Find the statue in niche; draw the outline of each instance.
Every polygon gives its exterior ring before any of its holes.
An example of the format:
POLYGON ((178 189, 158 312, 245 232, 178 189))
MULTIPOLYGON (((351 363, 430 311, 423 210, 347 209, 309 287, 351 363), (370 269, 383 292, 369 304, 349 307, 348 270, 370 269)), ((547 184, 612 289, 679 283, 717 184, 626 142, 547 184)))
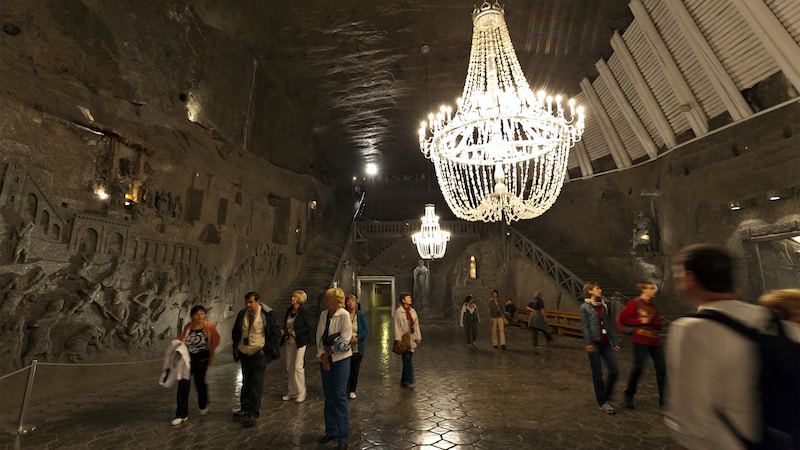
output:
POLYGON ((429 299, 429 270, 425 265, 424 260, 418 260, 418 264, 413 271, 413 278, 414 282, 413 289, 413 295, 416 300, 425 300, 429 299))
POLYGON ((31 220, 26 222, 22 222, 16 230, 15 228, 14 252, 12 260, 12 263, 24 264, 28 260, 34 228, 34 224, 31 220))
POLYGON ((182 215, 182 211, 183 207, 181 198, 180 196, 176 196, 172 206, 172 217, 180 219, 182 215))
POLYGON ((469 279, 473 279, 473 280, 477 278, 477 266, 476 259, 474 256, 470 256, 469 269, 469 279))
POLYGON ((632 241, 633 246, 630 254, 636 254, 640 252, 647 254, 652 254, 654 251, 654 242, 655 238, 654 233, 654 228, 652 219, 646 215, 643 211, 639 211, 634 220, 634 225, 632 241))
POLYGON ((27 340, 28 344, 27 349, 22 359, 25 365, 30 364, 32 360, 44 357, 45 361, 53 361, 51 334, 52 330, 63 317, 62 310, 64 303, 64 299, 54 299, 49 302, 46 307, 44 312, 27 325, 30 330, 27 340))

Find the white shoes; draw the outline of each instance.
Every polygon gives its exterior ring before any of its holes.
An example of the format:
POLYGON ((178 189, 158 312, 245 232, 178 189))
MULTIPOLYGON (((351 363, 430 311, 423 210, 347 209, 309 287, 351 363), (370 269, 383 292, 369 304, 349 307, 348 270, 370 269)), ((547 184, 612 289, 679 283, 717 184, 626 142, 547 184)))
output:
POLYGON ((300 393, 295 400, 296 403, 301 403, 305 401, 306 399, 306 393, 304 392, 302 393, 300 393))
POLYGON ((355 399, 357 398, 357 394, 354 392, 350 392, 349 394, 349 398, 351 399, 355 399))
POLYGON ((615 414, 616 412, 615 408, 610 404, 610 403, 606 402, 599 407, 602 412, 609 414, 615 414))
POLYGON ((295 396, 290 394, 286 394, 281 397, 283 401, 287 401, 292 399, 296 397, 295 396))
POLYGON ((172 420, 171 423, 172 426, 177 426, 188 420, 188 416, 184 418, 177 417, 172 420))

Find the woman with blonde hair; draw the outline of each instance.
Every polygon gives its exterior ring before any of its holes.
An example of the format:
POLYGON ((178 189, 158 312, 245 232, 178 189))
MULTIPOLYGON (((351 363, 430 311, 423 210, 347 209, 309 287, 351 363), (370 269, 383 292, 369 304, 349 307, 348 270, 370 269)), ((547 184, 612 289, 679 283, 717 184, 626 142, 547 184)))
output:
POLYGON ((330 288, 325 292, 323 301, 326 309, 321 312, 316 332, 317 354, 320 364, 324 400, 325 433, 318 441, 321 445, 337 438, 339 449, 346 449, 349 442, 349 412, 347 398, 347 384, 350 368, 351 356, 352 324, 349 313, 344 309, 345 301, 345 293, 339 288, 330 288))
POLYGON ((778 316, 783 320, 789 321, 794 323, 800 325, 800 290, 796 289, 783 289, 770 291, 764 294, 758 299, 758 303, 777 312, 778 316))
POLYGON ((287 401, 293 399, 299 404, 306 400, 306 387, 304 369, 304 362, 306 350, 306 345, 311 341, 311 332, 303 306, 307 299, 307 294, 301 290, 297 290, 292 293, 291 303, 286 312, 283 325, 280 331, 281 335, 281 345, 287 344, 285 355, 288 378, 288 393, 282 396, 282 400, 287 401))

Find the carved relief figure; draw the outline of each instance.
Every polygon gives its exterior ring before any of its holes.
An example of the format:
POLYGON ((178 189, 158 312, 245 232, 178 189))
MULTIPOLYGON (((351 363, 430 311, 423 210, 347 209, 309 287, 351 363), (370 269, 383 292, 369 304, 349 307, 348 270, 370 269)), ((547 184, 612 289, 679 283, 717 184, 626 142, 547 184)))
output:
POLYGON ((97 354, 105 352, 102 343, 102 331, 97 327, 93 325, 85 325, 77 332, 68 338, 65 342, 64 350, 62 354, 71 362, 76 363, 85 360, 89 355, 97 353, 97 354))
POLYGON ((44 311, 40 316, 29 323, 28 346, 23 358, 24 364, 29 364, 32 360, 43 356, 45 361, 53 361, 51 334, 52 330, 55 326, 63 317, 61 311, 64 305, 64 300, 60 299, 54 299, 49 302, 44 311))
POLYGON ((14 252, 12 262, 15 263, 24 264, 27 260, 29 255, 33 232, 34 230, 34 222, 22 222, 16 232, 14 252))

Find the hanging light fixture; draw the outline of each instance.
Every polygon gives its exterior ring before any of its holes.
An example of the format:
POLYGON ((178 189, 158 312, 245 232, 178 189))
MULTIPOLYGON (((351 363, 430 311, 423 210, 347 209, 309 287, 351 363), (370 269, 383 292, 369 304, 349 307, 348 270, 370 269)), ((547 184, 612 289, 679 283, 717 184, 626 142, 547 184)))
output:
POLYGON ((422 259, 438 259, 444 257, 447 243, 450 238, 450 233, 440 229, 439 223, 439 219, 435 214, 435 205, 426 203, 424 215, 421 220, 422 222, 420 231, 412 235, 412 241, 417 247, 418 253, 422 259))
POLYGON ((584 129, 584 111, 570 99, 565 106, 561 96, 551 97, 540 90, 536 95, 530 89, 515 54, 504 18, 504 9, 496 2, 492 5, 486 2, 473 11, 473 36, 469 67, 462 96, 454 115, 451 108, 442 106, 437 114, 430 114, 427 121, 422 122, 419 132, 421 152, 433 162, 437 178, 446 202, 456 216, 464 220, 491 222, 530 219, 542 214, 553 205, 561 190, 566 172, 569 148, 580 139, 584 129))

